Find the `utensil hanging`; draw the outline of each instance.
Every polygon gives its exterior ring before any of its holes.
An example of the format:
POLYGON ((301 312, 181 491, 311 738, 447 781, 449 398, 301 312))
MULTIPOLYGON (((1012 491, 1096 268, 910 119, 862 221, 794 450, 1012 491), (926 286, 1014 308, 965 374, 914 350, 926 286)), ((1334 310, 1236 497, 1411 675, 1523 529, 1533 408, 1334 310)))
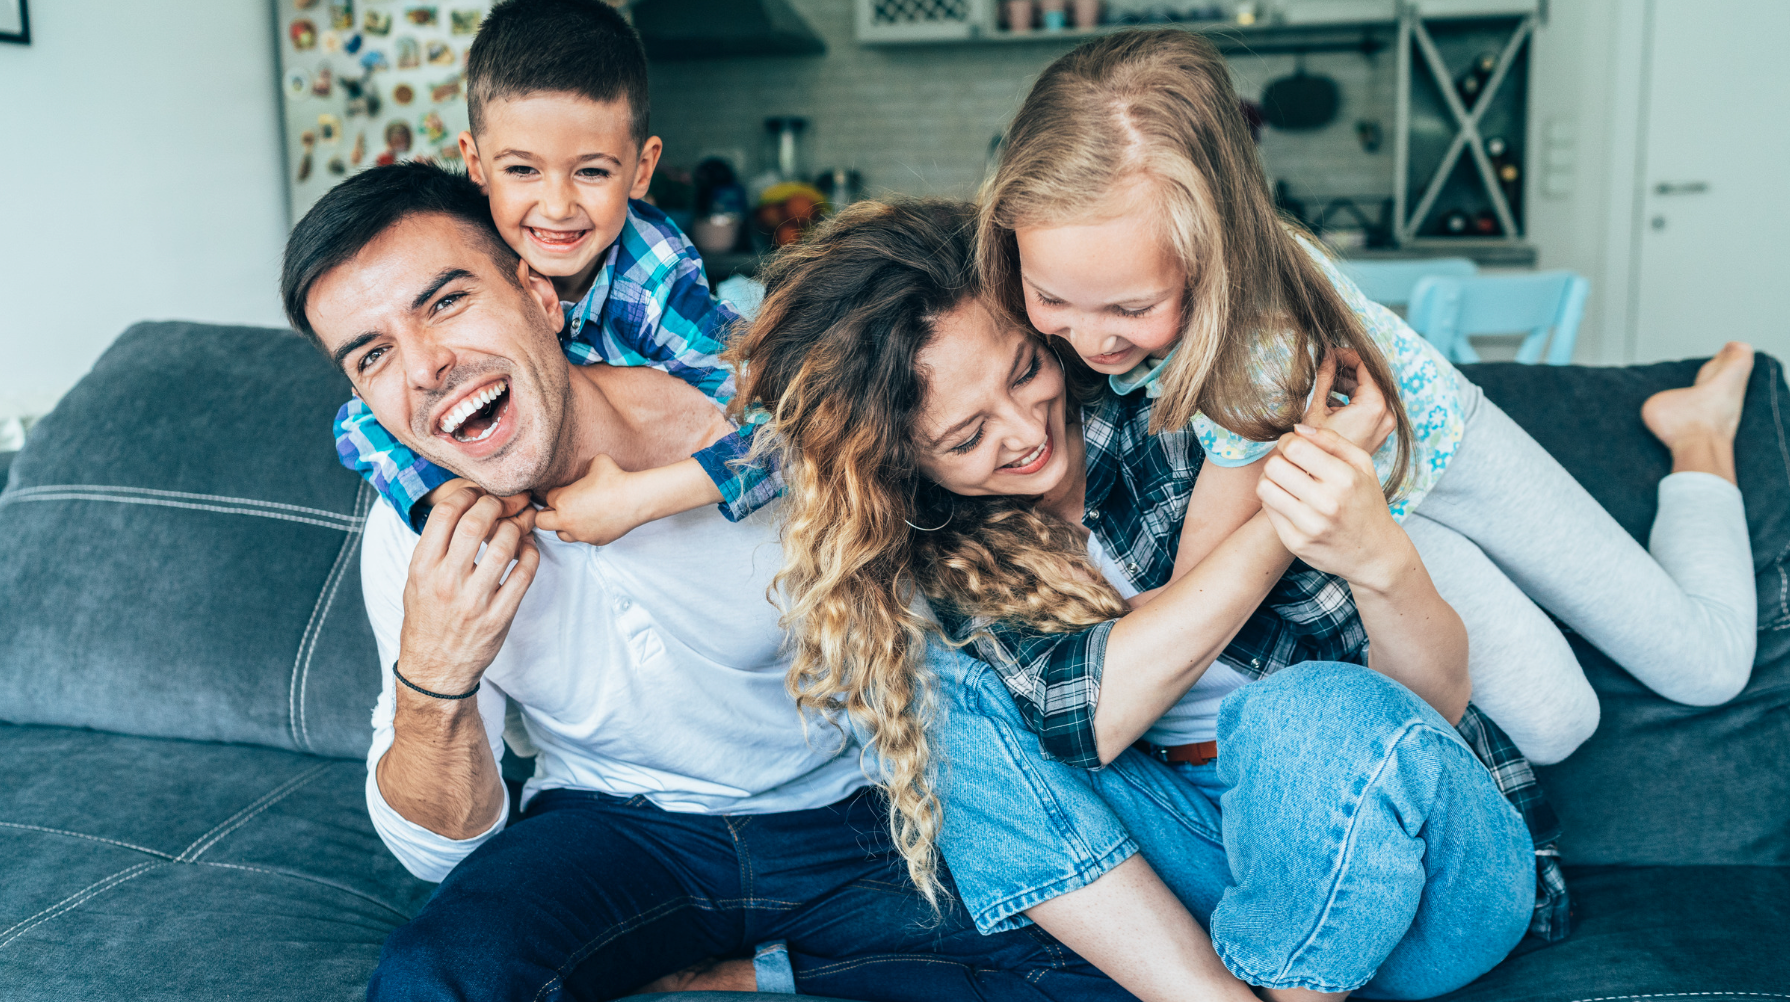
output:
POLYGON ((1297 56, 1295 74, 1270 83, 1263 93, 1261 102, 1263 117, 1270 126, 1284 131, 1308 131, 1323 127, 1334 119, 1340 106, 1340 90, 1334 79, 1324 75, 1308 74, 1305 69, 1303 52, 1297 56))

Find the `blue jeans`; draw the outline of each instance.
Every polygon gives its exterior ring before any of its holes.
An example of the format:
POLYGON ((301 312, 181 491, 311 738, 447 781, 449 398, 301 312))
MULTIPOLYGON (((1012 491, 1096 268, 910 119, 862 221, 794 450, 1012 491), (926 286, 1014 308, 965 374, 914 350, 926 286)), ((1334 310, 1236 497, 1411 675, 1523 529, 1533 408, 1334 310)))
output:
POLYGON ((1129 999, 1130 995, 1037 929, 982 937, 959 906, 938 918, 914 889, 890 840, 881 797, 867 790, 826 808, 777 814, 718 816, 665 812, 640 797, 624 799, 584 791, 549 790, 534 797, 522 819, 479 847, 453 870, 413 921, 391 933, 367 991, 370 1000, 609 999, 708 957, 751 956, 754 945, 785 939, 797 988, 804 993, 868 1000, 976 1000, 1129 999))
POLYGON ((934 741, 946 763, 941 785, 945 807, 941 847, 968 910, 985 932, 1024 926, 1023 909, 1086 885, 1139 851, 1210 934, 1218 955, 1236 976, 1254 985, 1357 992, 1365 998, 1430 998, 1464 985, 1496 965, 1523 937, 1534 902, 1533 844, 1521 817, 1449 723, 1410 691, 1366 667, 1308 662, 1251 683, 1225 699, 1218 723, 1219 759, 1204 766, 1166 765, 1132 749, 1103 769, 1088 771, 1045 760, 994 669, 961 653, 933 650, 947 716, 934 741))

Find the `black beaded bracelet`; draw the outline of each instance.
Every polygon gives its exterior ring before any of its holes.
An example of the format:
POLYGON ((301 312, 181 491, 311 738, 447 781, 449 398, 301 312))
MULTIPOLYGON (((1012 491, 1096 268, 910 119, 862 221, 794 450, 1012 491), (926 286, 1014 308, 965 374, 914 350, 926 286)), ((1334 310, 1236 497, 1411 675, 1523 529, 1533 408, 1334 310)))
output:
POLYGON ((476 694, 482 684, 482 680, 474 685, 472 689, 464 693, 455 695, 437 693, 418 686, 407 679, 398 671, 395 661, 392 670, 395 677, 406 686, 415 691, 429 697, 446 700, 459 700, 468 698, 476 694))

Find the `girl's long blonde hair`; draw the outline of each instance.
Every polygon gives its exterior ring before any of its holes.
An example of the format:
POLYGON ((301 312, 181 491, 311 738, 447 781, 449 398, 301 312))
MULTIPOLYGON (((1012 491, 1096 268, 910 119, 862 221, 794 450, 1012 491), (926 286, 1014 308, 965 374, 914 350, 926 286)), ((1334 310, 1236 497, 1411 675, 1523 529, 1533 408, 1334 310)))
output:
POLYGON ((734 407, 763 406, 773 417, 757 438, 759 452, 776 451, 789 490, 782 510, 784 565, 775 585, 789 598, 783 616, 795 649, 787 684, 800 709, 834 719, 843 711, 868 735, 876 779, 889 798, 891 830, 917 887, 936 905, 939 892, 935 846, 940 824, 935 762, 927 736, 936 694, 926 667, 927 640, 935 629, 920 607, 919 596, 948 601, 965 614, 1023 620, 1047 629, 1072 631, 1122 614, 1126 607, 1090 564, 1081 541, 1064 522, 1034 510, 1031 498, 951 496, 922 476, 914 429, 928 389, 918 355, 934 339, 936 320, 980 293, 973 261, 974 208, 962 202, 855 203, 777 256, 763 275, 767 294, 757 317, 729 349, 728 358, 743 375, 734 407))
POLYGON ((1196 33, 1175 29, 1126 30, 1087 43, 1058 59, 1041 74, 1011 125, 997 172, 985 186, 979 220, 978 267, 991 299, 1014 318, 1027 316, 1014 231, 1019 227, 1066 225, 1120 215, 1128 206, 1116 204, 1115 195, 1142 181, 1158 213, 1159 237, 1187 274, 1178 347, 1159 377, 1163 392, 1152 417, 1152 431, 1184 427, 1199 411, 1236 435, 1271 442, 1299 420, 1323 355, 1334 349, 1353 349, 1396 413, 1398 457, 1386 493, 1392 498, 1404 483, 1414 436, 1386 359, 1316 263, 1299 245, 1296 227, 1277 212, 1223 57, 1196 33), (1262 379, 1262 365, 1284 357, 1291 363, 1262 379))

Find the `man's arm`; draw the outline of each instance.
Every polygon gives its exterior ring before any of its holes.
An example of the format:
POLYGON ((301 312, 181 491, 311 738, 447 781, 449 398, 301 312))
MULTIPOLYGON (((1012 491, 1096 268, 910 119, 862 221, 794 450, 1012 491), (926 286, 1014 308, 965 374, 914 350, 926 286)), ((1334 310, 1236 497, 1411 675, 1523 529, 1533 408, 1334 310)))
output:
MULTIPOLYGON (((417 687, 447 696, 473 691, 498 652, 540 560, 532 539, 532 509, 505 520, 500 502, 469 487, 440 501, 413 552, 404 591, 402 623, 395 656, 396 672, 417 687)), ((392 686, 390 744, 374 765, 375 790, 380 800, 407 822, 447 839, 464 840, 489 831, 502 816, 505 796, 479 698, 440 699, 395 682, 392 686)), ((383 617, 375 615, 376 632, 383 617)))

